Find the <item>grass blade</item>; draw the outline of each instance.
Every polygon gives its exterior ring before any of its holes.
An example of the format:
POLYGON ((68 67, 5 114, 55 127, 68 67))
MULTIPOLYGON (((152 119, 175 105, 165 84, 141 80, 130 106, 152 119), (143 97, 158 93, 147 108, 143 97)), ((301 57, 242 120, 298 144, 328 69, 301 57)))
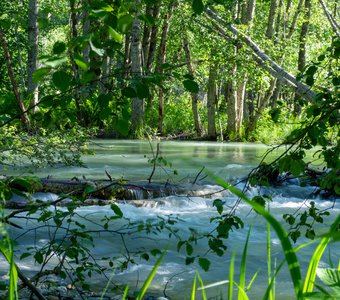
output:
POLYGON ((140 292, 139 293, 136 299, 137 300, 141 300, 145 294, 151 283, 156 273, 158 268, 162 261, 167 251, 166 249, 160 256, 157 260, 152 270, 145 281, 140 292))
POLYGON ((275 231, 279 239, 284 252, 285 258, 287 262, 295 292, 297 299, 302 299, 302 291, 303 289, 301 272, 298 260, 294 249, 289 239, 288 234, 281 224, 269 213, 260 205, 256 202, 252 201, 247 197, 238 189, 218 177, 214 176, 215 179, 218 184, 227 189, 239 197, 257 211, 263 217, 268 221, 275 231))
POLYGON ((243 295, 245 290, 246 272, 246 263, 248 244, 250 236, 251 228, 252 228, 250 225, 247 236, 243 251, 240 269, 240 277, 238 293, 238 299, 241 300, 245 299, 243 295))
POLYGON ((196 283, 197 273, 194 278, 193 284, 192 287, 191 295, 190 300, 195 300, 196 288, 196 283))
POLYGON ((199 281, 201 288, 200 288, 202 292, 202 296, 203 300, 207 300, 207 298, 206 294, 205 289, 202 278, 201 277, 197 271, 197 277, 199 281))
POLYGON ((128 295, 128 291, 129 289, 128 285, 127 285, 124 290, 124 291, 123 295, 122 300, 125 300, 126 299, 128 295))
POLYGON ((231 300, 233 299, 233 291, 234 279, 234 275, 235 257, 235 253, 233 253, 232 256, 230 264, 229 273, 229 284, 228 299, 231 300))
POLYGON ((246 291, 248 291, 251 287, 253 283, 257 277, 258 273, 259 275, 259 271, 258 269, 252 277, 246 288, 246 291))
MULTIPOLYGON (((267 271, 268 285, 271 287, 273 286, 274 282, 274 280, 271 284, 272 279, 271 268, 271 230, 269 222, 267 222, 267 271)), ((270 287, 269 298, 271 300, 273 300, 273 291, 270 287)), ((268 212, 270 212, 270 208, 268 206, 268 212)))
POLYGON ((331 236, 333 232, 335 232, 337 227, 340 222, 340 214, 332 224, 328 233, 321 241, 314 252, 309 265, 306 276, 303 289, 303 293, 310 293, 313 291, 315 278, 316 278, 316 271, 320 260, 328 244, 331 240, 331 236))

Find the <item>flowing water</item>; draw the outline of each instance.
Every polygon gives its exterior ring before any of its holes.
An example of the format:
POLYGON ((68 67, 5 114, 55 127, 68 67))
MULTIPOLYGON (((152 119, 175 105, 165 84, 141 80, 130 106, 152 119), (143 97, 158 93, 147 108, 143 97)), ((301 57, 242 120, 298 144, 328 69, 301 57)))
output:
MULTIPOLYGON (((127 232, 125 220, 115 220, 109 227, 111 232, 99 234, 95 237, 93 255, 98 258, 105 257, 117 257, 116 262, 122 260, 127 248, 137 264, 130 264, 126 270, 114 269, 108 276, 114 275, 111 282, 124 285, 129 284, 131 291, 139 288, 152 268, 156 259, 152 257, 149 261, 139 259, 139 255, 132 255, 140 250, 146 251, 168 248, 166 255, 158 270, 149 292, 159 296, 164 293, 169 299, 189 299, 193 280, 197 270, 206 285, 227 280, 229 276, 229 269, 232 253, 236 254, 235 280, 238 280, 238 272, 244 244, 250 225, 252 225, 247 258, 247 283, 257 271, 257 276, 248 294, 251 299, 260 299, 264 295, 267 284, 267 261, 266 249, 267 227, 265 222, 245 204, 238 205, 237 214, 245 223, 244 228, 232 231, 226 243, 228 249, 222 257, 208 252, 207 240, 203 239, 194 244, 194 255, 206 256, 211 262, 210 269, 207 273, 201 269, 196 260, 193 264, 185 265, 185 245, 179 253, 176 248, 178 239, 165 230, 147 236, 144 232, 133 231, 123 237, 113 231, 127 232)), ((213 193, 220 190, 209 175, 216 175, 227 181, 236 182, 248 174, 261 160, 263 155, 268 148, 262 145, 239 143, 175 142, 161 142, 159 155, 168 162, 167 166, 157 166, 152 181, 161 182, 176 182, 187 187, 189 193, 193 182, 205 187, 201 194, 213 193)), ((152 163, 148 162, 156 152, 156 145, 138 141, 96 140, 93 145, 96 155, 83 157, 88 168, 68 168, 46 169, 36 174, 43 177, 51 174, 55 178, 69 179, 73 177, 92 179, 107 179, 105 171, 113 178, 125 178, 131 180, 148 180, 152 170, 152 163)), ((167 220, 170 216, 178 222, 170 227, 179 230, 182 239, 188 238, 193 229, 200 233, 210 233, 217 224, 209 220, 218 215, 212 204, 216 197, 225 201, 225 211, 238 200, 228 190, 211 197, 190 196, 186 194, 169 196, 140 202, 138 207, 127 202, 119 204, 125 218, 133 222, 144 221, 167 220)), ((280 221, 284 213, 292 213, 307 206, 311 200, 317 202, 318 207, 325 209, 332 207, 331 216, 325 221, 326 225, 340 213, 339 201, 323 200, 313 197, 314 187, 300 187, 295 179, 286 184, 275 188, 269 188, 264 192, 273 198, 270 204, 270 211, 280 221)), ((23 253, 27 247, 46 244, 50 233, 44 227, 20 236, 22 231, 11 228, 11 234, 18 236, 17 253, 23 253)), ((87 227, 96 230, 100 228, 96 225, 103 217, 114 215, 109 206, 88 206, 77 209, 80 218, 86 216, 87 227)), ((283 267, 277 276, 277 299, 293 299, 293 288, 287 267, 283 267)), ((271 236, 272 262, 279 265, 283 259, 283 255, 279 240, 272 231, 271 236)), ((297 254, 304 274, 316 244, 306 247, 297 254)), ((208 296, 212 299, 226 293, 228 286, 225 284, 206 289, 208 296)), ((34 264, 31 258, 17 262, 23 270, 38 270, 39 266, 34 264)), ((335 245, 331 245, 330 256, 335 264, 339 262, 340 250, 335 245)), ((100 292, 106 284, 101 278, 94 276, 90 281, 100 292)), ((15 222, 26 227, 35 226, 24 219, 20 219, 15 222)), ((249 197, 257 195, 259 189, 253 188, 246 191, 249 197)), ((46 194, 38 196, 44 200, 48 198, 54 199, 55 195, 46 194)), ((326 254, 322 260, 323 267, 330 264, 326 254)), ((268 160, 277 157, 281 152, 272 152, 268 160)), ((321 233, 327 227, 318 226, 321 233)), ((243 183, 238 183, 237 187, 243 189, 243 183)), ((300 243, 307 241, 302 238, 300 243)), ((108 262, 102 261, 104 265, 108 262)))

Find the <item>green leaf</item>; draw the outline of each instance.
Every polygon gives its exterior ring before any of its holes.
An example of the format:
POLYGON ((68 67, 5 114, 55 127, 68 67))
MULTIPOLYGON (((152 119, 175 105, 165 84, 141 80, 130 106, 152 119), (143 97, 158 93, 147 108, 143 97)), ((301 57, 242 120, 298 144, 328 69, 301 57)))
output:
POLYGON ((119 206, 115 204, 111 204, 111 208, 114 213, 121 218, 123 217, 123 213, 119 207, 117 207, 119 206))
POLYGON ((193 252, 193 248, 191 244, 189 243, 187 243, 186 246, 186 251, 189 256, 192 255, 193 252))
POLYGON ((45 67, 44 68, 40 68, 35 71, 34 71, 33 75, 33 79, 35 83, 36 83, 40 82, 43 78, 47 76, 51 70, 51 68, 45 67))
POLYGON ((86 185, 85 190, 84 188, 84 193, 87 194, 94 193, 92 192, 96 191, 96 187, 92 185, 86 185))
POLYGON ((63 53, 66 49, 66 44, 64 42, 58 41, 54 43, 53 48, 53 53, 57 55, 63 53))
POLYGON ((129 132, 129 123, 128 119, 123 118, 119 118, 116 125, 116 128, 119 133, 124 136, 127 136, 129 132))
POLYGON ((208 271, 210 266, 210 261, 206 258, 199 258, 198 262, 199 262, 200 267, 205 271, 208 271))
POLYGON ((297 177, 298 176, 303 172, 305 168, 305 164, 303 160, 293 160, 290 167, 290 171, 292 172, 293 176, 297 177))
POLYGON ((185 261, 185 265, 187 265, 191 264, 195 261, 195 257, 186 257, 185 261))
POLYGON ((149 98, 148 97, 150 96, 149 87, 149 86, 140 82, 136 85, 137 95, 139 99, 149 98))
POLYGON ((314 65, 310 66, 306 71, 306 74, 312 76, 315 74, 318 68, 314 65))
POLYGON ((201 14, 204 10, 204 6, 202 0, 193 0, 192 5, 193 11, 194 9, 195 14, 201 14))
POLYGON ((137 94, 134 88, 130 87, 125 87, 122 91, 122 95, 128 98, 132 98, 137 97, 137 94))
POLYGON ((64 63, 68 61, 68 58, 65 56, 53 56, 55 57, 51 57, 45 60, 42 59, 42 64, 50 67, 55 68, 64 63))
POLYGON ((98 48, 94 45, 91 39, 90 38, 89 42, 91 50, 97 54, 97 55, 102 56, 103 56, 105 52, 104 49, 98 48))
POLYGON ((127 33, 131 30, 133 21, 133 17, 131 15, 127 14, 120 17, 117 22, 117 29, 122 33, 127 33))
POLYGON ((41 252, 39 251, 34 254, 34 259, 35 259, 37 263, 41 264, 43 261, 43 256, 41 252))
POLYGON ((20 261, 21 260, 28 257, 32 255, 31 253, 27 252, 23 253, 20 257, 20 261))
POLYGON ((69 75, 69 74, 64 71, 57 71, 52 75, 52 79, 53 83, 58 89, 62 91, 66 91, 69 88, 71 79, 69 75))
POLYGON ((197 83, 195 81, 191 80, 184 80, 183 82, 184 88, 188 91, 192 93, 198 93, 199 91, 199 87, 197 83))
POLYGON ((219 199, 217 199, 213 201, 213 206, 215 206, 217 210, 217 212, 221 215, 224 209, 223 204, 224 206, 225 202, 219 199))
POLYGON ((334 86, 336 86, 340 85, 340 76, 336 77, 333 77, 332 82, 334 86))
POLYGON ((108 31, 113 40, 119 43, 122 43, 123 40, 123 36, 120 34, 110 26, 108 26, 108 31))
POLYGON ((89 68, 89 66, 87 62, 78 54, 74 54, 74 60, 78 67, 85 71, 87 71, 89 68))
POLYGON ((307 76, 306 79, 306 84, 310 86, 313 86, 314 84, 314 80, 313 76, 307 76))

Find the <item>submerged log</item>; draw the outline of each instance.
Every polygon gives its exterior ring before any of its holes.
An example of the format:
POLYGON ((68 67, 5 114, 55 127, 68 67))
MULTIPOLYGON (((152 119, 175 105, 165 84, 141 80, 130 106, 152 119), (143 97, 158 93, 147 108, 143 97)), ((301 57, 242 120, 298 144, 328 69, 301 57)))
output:
MULTIPOLYGON (((57 205, 64 205, 73 197, 77 198, 81 201, 83 205, 106 205, 112 202, 133 201, 138 206, 140 206, 138 200, 144 200, 160 198, 169 196, 204 197, 215 197, 229 195, 230 193, 224 189, 218 186, 193 184, 161 183, 150 183, 142 181, 138 182, 131 182, 123 180, 84 180, 74 179, 70 180, 56 179, 41 179, 41 184, 35 186, 34 192, 31 197, 34 199, 36 193, 51 193, 59 196, 64 199, 57 202, 57 205)), ((22 208, 27 206, 28 202, 26 198, 21 196, 16 195, 11 200, 6 202, 5 206, 8 208, 22 208)), ((18 185, 11 187, 22 191, 18 185)), ((56 201, 54 198, 47 202, 56 201)))

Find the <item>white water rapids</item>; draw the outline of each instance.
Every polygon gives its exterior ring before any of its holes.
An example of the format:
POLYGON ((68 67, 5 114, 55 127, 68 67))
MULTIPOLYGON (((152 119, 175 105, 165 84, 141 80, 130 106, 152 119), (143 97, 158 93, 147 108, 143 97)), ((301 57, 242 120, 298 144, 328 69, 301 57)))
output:
MULTIPOLYGON (((147 235, 143 232, 134 232, 124 236, 124 244, 120 235, 111 233, 101 233, 95 236, 93 254, 96 258, 107 257, 117 257, 117 261, 122 260, 127 248, 131 254, 139 250, 168 249, 149 290, 149 294, 162 295, 175 300, 189 299, 193 280, 197 270, 206 285, 228 280, 231 257, 235 252, 235 280, 238 281, 241 257, 249 226, 252 225, 248 250, 246 270, 247 284, 257 271, 258 275, 248 293, 250 299, 262 299, 268 284, 267 269, 267 226, 265 221, 245 204, 241 202, 236 213, 245 223, 245 228, 231 231, 226 244, 228 248, 225 254, 221 257, 209 252, 206 238, 194 244, 194 255, 200 255, 211 260, 210 270, 206 272, 201 269, 196 261, 192 264, 185 266, 185 245, 179 253, 176 248, 178 239, 165 230, 147 235)), ((209 172, 229 181, 241 178, 254 168, 267 148, 261 145, 243 144, 230 144, 182 142, 161 142, 161 154, 172 166, 157 167, 153 181, 175 180, 187 185, 189 190, 192 183, 203 166, 209 172), (174 175, 174 168, 180 175, 174 175)), ((105 170, 114 178, 124 177, 128 179, 139 180, 146 180, 151 173, 152 165, 146 160, 153 157, 148 142, 122 141, 97 141, 95 146, 96 156, 84 158, 88 168, 73 168, 47 169, 40 172, 38 176, 52 175, 56 178, 84 177, 92 179, 105 178, 105 170)), ((184 239, 189 237, 191 227, 200 233, 210 233, 217 224, 209 220, 218 215, 216 209, 212 204, 216 197, 189 197, 185 195, 176 195, 150 200, 145 200, 142 206, 120 203, 119 207, 123 211, 124 217, 131 222, 165 220, 169 217, 178 218, 178 222, 171 227, 178 230, 178 234, 184 239)), ((283 213, 293 213, 300 209, 305 209, 311 201, 315 201, 319 209, 326 209, 334 206, 329 217, 325 217, 325 224, 317 226, 318 234, 323 232, 340 211, 340 204, 338 200, 323 200, 313 197, 314 187, 300 187, 295 180, 279 187, 266 189, 265 193, 271 195, 270 212, 284 224, 283 213)), ((137 254, 134 258, 136 264, 130 264, 126 270, 122 271, 117 268, 107 274, 115 284, 130 285, 130 291, 140 288, 156 261, 152 255, 149 261, 141 260, 137 254)), ((47 244, 50 233, 43 227, 22 236, 22 230, 10 227, 10 235, 19 237, 15 247, 17 256, 25 252, 27 247, 33 247, 47 244)), ((105 215, 110 216, 114 215, 109 206, 88 206, 76 209, 79 215, 87 217, 87 229, 96 230, 100 228, 96 225, 105 215)), ((279 272, 276 282, 276 299, 292 299, 294 294, 288 269, 285 265, 279 272)), ((279 241, 273 230, 271 234, 272 269, 283 261, 283 252, 279 241)), ((317 242, 298 251, 298 256, 304 277, 308 263, 317 244, 317 242)), ((217 192, 220 188, 202 172, 197 178, 197 183, 204 185, 204 193, 217 192)), ((31 275, 40 268, 31 257, 18 262, 19 267, 31 275)), ((219 299, 220 295, 227 293, 228 285, 224 284, 207 289, 208 297, 219 299)), ((225 211, 235 203, 236 197, 226 190, 218 198, 225 201, 225 211)), ((92 286, 99 291, 103 290, 107 282, 97 275, 90 279, 92 286)), ((330 255, 334 264, 338 264, 340 251, 335 244, 330 246, 330 255)), ((120 230, 126 223, 124 218, 110 223, 110 230, 120 230)), ((23 219, 18 219, 14 222, 26 229, 36 225, 23 219)), ((251 198, 259 193, 257 188, 247 190, 247 196, 251 198)), ((328 251, 321 260, 322 266, 329 266, 328 251)), ((54 195, 47 194, 38 196, 43 200, 52 199, 54 195)), ((306 238, 301 238, 298 244, 306 242, 306 238)), ((275 157, 279 153, 273 153, 270 157, 275 157)), ((196 299, 201 299, 199 291, 196 299)), ((242 190, 243 184, 237 185, 242 190)), ((104 266, 108 261, 102 261, 104 266)), ((4 265, 2 257, 0 263, 4 265)))

